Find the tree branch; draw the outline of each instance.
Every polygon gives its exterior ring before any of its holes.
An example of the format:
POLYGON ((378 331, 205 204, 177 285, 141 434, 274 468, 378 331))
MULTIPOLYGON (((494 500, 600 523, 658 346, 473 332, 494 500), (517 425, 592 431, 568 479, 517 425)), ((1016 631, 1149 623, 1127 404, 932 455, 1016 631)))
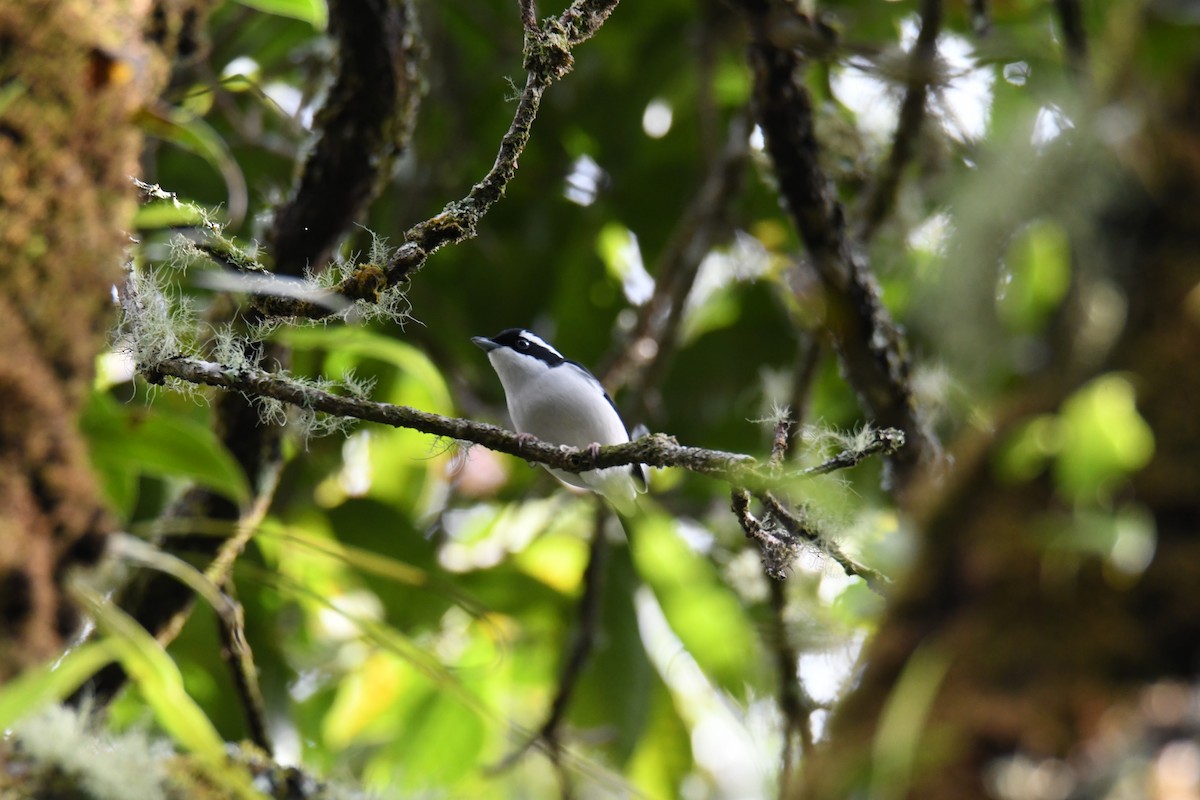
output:
MULTIPOLYGON (((779 707, 784 719, 784 739, 781 752, 780 798, 787 797, 791 780, 798 760, 793 743, 798 740, 800 744, 800 755, 804 760, 810 756, 813 746, 811 715, 814 705, 800 678, 798 671, 798 655, 790 640, 786 618, 787 599, 783 582, 778 580, 768 582, 770 604, 769 633, 765 638, 774 650, 776 665, 779 675, 779 707)), ((772 444, 770 463, 777 465, 786 460, 794 441, 794 432, 803 416, 783 415, 776 423, 772 444)), ((807 362, 801 362, 799 373, 807 371, 807 362)), ((748 496, 742 502, 748 503, 748 496)))
POLYGON ((881 429, 872 432, 872 438, 860 447, 846 449, 821 464, 802 470, 799 474, 803 476, 822 475, 855 466, 866 458, 879 453, 888 454, 896 452, 903 446, 905 441, 902 433, 894 429, 881 429))
POLYGON ((921 7, 921 20, 920 29, 911 53, 907 73, 908 86, 902 103, 889 157, 881 173, 866 198, 859 223, 859 237, 865 241, 869 240, 891 213, 894 208, 902 174, 914 155, 924 119, 929 85, 935 80, 937 60, 937 40, 940 32, 943 14, 942 0, 923 0, 921 7))
POLYGON ((727 141, 722 151, 709 167, 707 175, 689 206, 680 219, 660 256, 655 273, 655 290, 652 296, 638 311, 638 316, 626 345, 599 374, 604 385, 614 392, 617 387, 631 384, 644 412, 650 410, 646 389, 657 384, 677 347, 686 300, 693 286, 701 264, 711 248, 729 235, 729 206, 739 193, 749 156, 748 146, 749 120, 739 113, 730 123, 727 141))
MULTIPOLYGON (((792 470, 768 465, 749 455, 681 445, 666 434, 653 434, 625 444, 600 447, 594 454, 589 450, 554 445, 487 424, 359 398, 337 395, 276 374, 256 369, 232 369, 216 363, 189 358, 173 358, 160 362, 147 372, 148 381, 161 383, 164 376, 235 391, 252 396, 269 397, 305 409, 411 429, 432 435, 476 443, 500 452, 573 473, 639 463, 655 467, 680 467, 696 473, 763 491, 788 481, 812 477, 839 467, 792 470)), ((902 432, 882 428, 871 446, 873 452, 891 454, 904 443, 902 432)), ((845 453, 835 459, 840 463, 852 461, 845 453)))
MULTIPOLYGON (((759 544, 767 576, 778 580, 785 578, 801 542, 807 542, 834 558, 848 575, 862 577, 878 594, 889 581, 883 574, 859 564, 844 554, 828 537, 813 531, 806 521, 786 507, 770 491, 758 491, 753 493, 767 511, 767 516, 760 521, 750 510, 751 491, 742 486, 733 486, 731 501, 731 509, 747 536, 759 544)), ((872 453, 885 451, 894 446, 892 439, 899 431, 881 431, 860 450, 849 449, 820 465, 801 471, 799 475, 819 475, 855 465, 872 453)), ((777 468, 782 464, 790 447, 793 424, 788 416, 776 423, 769 466, 777 468)))
POLYGON ((797 767, 809 757, 814 747, 811 716, 816 704, 800 682, 797 674, 798 654, 789 639, 785 613, 787 601, 784 582, 769 581, 769 599, 771 611, 768 638, 774 650, 776 668, 780 675, 779 707, 784 719, 784 741, 781 754, 780 797, 789 797, 788 791, 797 767), (798 758, 793 745, 794 740, 799 740, 800 752, 798 758))
POLYGON ((535 34, 537 30, 537 10, 535 0, 519 0, 519 5, 521 16, 522 24, 525 29, 527 34, 535 34))
POLYGON ((748 53, 754 80, 754 106, 779 185, 780 193, 805 244, 824 291, 825 314, 824 327, 837 350, 846 373, 865 406, 880 424, 902 429, 909 444, 890 461, 902 486, 918 464, 935 458, 939 447, 916 412, 909 376, 911 365, 904 338, 880 299, 879 288, 858 249, 847 236, 843 210, 830 181, 820 166, 811 96, 798 78, 805 63, 797 50, 774 45, 771 35, 780 14, 797 15, 776 0, 742 0, 741 6, 750 25, 752 42, 748 53))
MULTIPOLYGON (((504 194, 507 185, 516 174, 518 160, 526 145, 545 89, 568 73, 573 66, 572 48, 591 37, 616 7, 618 0, 577 0, 559 16, 550 18, 532 30, 526 28, 524 64, 527 78, 510 127, 503 137, 493 166, 465 197, 447 204, 440 213, 409 228, 404 235, 404 243, 397 248, 385 264, 364 263, 330 291, 352 301, 377 302, 387 289, 407 282, 437 249, 475 237, 479 221, 504 194)), ((322 319, 337 313, 326 305, 290 298, 259 296, 256 300, 261 311, 270 315, 322 319)))
POLYGON ((594 523, 594 528, 587 564, 583 578, 583 592, 578 605, 579 626, 573 639, 559 679, 559 687, 551 706, 551 712, 539 730, 539 736, 550 741, 557 741, 560 726, 565 718, 571 697, 595 644, 601 621, 604 569, 607 544, 605 538, 605 520, 612 512, 598 503, 594 523))
POLYGON ((1083 75, 1086 68, 1087 58, 1087 40, 1084 28, 1083 13, 1079 0, 1055 0, 1055 8, 1058 15, 1068 64, 1071 70, 1077 77, 1083 75))
POLYGON ((229 671, 246 720, 248 737, 259 747, 269 754, 275 751, 267 721, 266 706, 258 679, 258 671, 249 645, 245 637, 244 612, 241 603, 233 600, 233 618, 229 619, 224 615, 218 615, 216 621, 221 647, 220 654, 229 671))
POLYGON ((757 518, 750 510, 751 491, 741 487, 733 487, 730 509, 745 533, 762 551, 763 567, 769 577, 779 581, 785 578, 799 550, 800 542, 805 542, 832 558, 848 576, 862 578, 871 590, 881 596, 891 582, 886 575, 849 557, 827 536, 812 530, 811 525, 796 513, 788 509, 771 492, 756 492, 751 496, 759 501, 767 511, 766 519, 757 518))
POLYGON ((804 541, 820 549, 836 561, 847 575, 861 577, 872 590, 879 594, 883 594, 890 581, 886 575, 872 568, 862 565, 842 552, 840 548, 827 537, 813 530, 802 515, 786 507, 769 491, 755 492, 755 497, 763 504, 771 518, 796 539, 804 541))
MULTIPOLYGON (((880 572, 860 564, 845 554, 829 537, 814 531, 801 515, 789 509, 767 489, 752 491, 736 483, 731 492, 731 509, 747 536, 757 543, 762 553, 764 568, 768 576, 777 580, 785 578, 802 542, 815 546, 838 562, 848 576, 862 577, 871 589, 881 594, 890 580, 880 572), (761 502, 766 511, 766 517, 760 520, 750 510, 751 495, 761 502)), ((885 453, 903 444, 903 435, 891 428, 876 432, 871 440, 858 449, 848 449, 819 465, 789 474, 795 477, 811 477, 854 466, 870 455, 876 453, 885 453)), ((790 446, 793 423, 786 417, 777 422, 768 468, 779 469, 790 446)))
POLYGON ((761 520, 750 510, 751 494, 745 487, 735 486, 731 489, 731 510, 748 538, 755 542, 760 550, 764 570, 768 577, 776 581, 784 580, 799 550, 799 542, 768 520, 761 520))
POLYGON ((317 139, 306 160, 293 197, 277 212, 270 237, 276 273, 295 276, 302 275, 306 267, 320 267, 331 247, 374 195, 377 184, 390 173, 390 161, 407 146, 414 124, 421 94, 418 62, 422 54, 412 0, 330 0, 330 32, 337 44, 336 79, 316 119, 317 139))

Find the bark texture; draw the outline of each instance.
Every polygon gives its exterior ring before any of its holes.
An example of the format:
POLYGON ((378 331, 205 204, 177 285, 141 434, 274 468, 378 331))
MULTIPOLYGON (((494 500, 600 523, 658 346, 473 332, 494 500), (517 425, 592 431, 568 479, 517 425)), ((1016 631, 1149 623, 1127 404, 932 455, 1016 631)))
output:
MULTIPOLYGON (((911 387, 911 357, 903 334, 882 302, 881 291, 860 247, 847 228, 845 213, 832 181, 821 166, 813 100, 802 80, 807 61, 800 49, 775 43, 780 26, 791 25, 805 29, 812 23, 791 6, 776 0, 742 0, 741 6, 752 37, 747 56, 753 77, 752 105, 777 180, 780 196, 805 246, 810 264, 823 293, 822 334, 836 351, 847 378, 859 396, 865 410, 877 425, 901 430, 907 445, 889 456, 890 473, 884 478, 893 490, 902 490, 916 474, 940 458, 940 445, 918 412, 911 387)), ((929 35, 936 37, 936 24, 929 35)))
POLYGON ((74 626, 75 615, 62 595, 62 581, 68 566, 93 562, 102 552, 110 522, 91 472, 76 422, 93 374, 94 357, 103 347, 112 309, 110 287, 120 280, 120 263, 136 201, 129 176, 137 174, 142 137, 132 118, 163 78, 160 60, 141 35, 151 4, 132 0, 26 0, 0 5, 0 342, 0 600, 0 679, 53 654, 74 626))
MULTIPOLYGON (((369 204, 389 173, 391 163, 407 146, 419 104, 421 84, 417 66, 420 54, 416 14, 409 0, 330 0, 330 33, 338 48, 334 85, 316 119, 316 141, 300 172, 294 193, 278 210, 267 241, 277 274, 295 276, 325 268, 337 243, 369 204)), ((262 423, 259 408, 244 395, 229 392, 214 400, 215 431, 247 476, 254 500, 250 508, 240 508, 225 497, 202 486, 193 486, 167 512, 176 520, 201 520, 234 523, 257 520, 272 499, 281 465, 282 425, 262 423)), ((120 591, 117 603, 164 643, 174 639, 195 601, 191 590, 168 575, 142 572, 120 591)), ((174 535, 168 547, 200 563, 209 564, 221 548, 244 548, 246 533, 227 541, 207 535, 174 535)), ((125 685, 126 673, 115 662, 99 672, 76 696, 103 706, 125 685)), ((289 356, 284 346, 270 342, 261 356, 262 365, 287 365, 289 356)), ((257 311, 243 312, 244 320, 258 321, 257 311)), ((260 728, 256 743, 270 750, 260 728)), ((378 287, 363 294, 377 299, 378 287)))

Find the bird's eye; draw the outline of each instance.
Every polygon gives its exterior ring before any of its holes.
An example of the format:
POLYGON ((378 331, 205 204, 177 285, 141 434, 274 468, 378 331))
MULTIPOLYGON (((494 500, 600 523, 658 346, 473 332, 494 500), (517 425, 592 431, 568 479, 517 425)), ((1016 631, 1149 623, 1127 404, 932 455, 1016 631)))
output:
POLYGON ((521 338, 517 340, 515 345, 518 350, 524 351, 529 348, 530 344, 527 340, 521 338))

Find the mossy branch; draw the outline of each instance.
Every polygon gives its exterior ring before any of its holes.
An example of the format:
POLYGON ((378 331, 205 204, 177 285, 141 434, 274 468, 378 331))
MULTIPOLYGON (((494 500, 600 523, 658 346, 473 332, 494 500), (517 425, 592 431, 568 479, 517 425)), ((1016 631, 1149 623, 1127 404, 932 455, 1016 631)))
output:
MULTIPOLYGON (((545 89, 568 73, 573 66, 572 49, 593 35, 616 7, 618 0, 577 0, 559 16, 546 19, 537 27, 526 27, 524 65, 527 77, 510 127, 502 138, 493 166, 465 197, 447 204, 438 214, 409 228, 404 235, 404 241, 383 263, 367 262, 360 264, 330 292, 352 300, 378 301, 390 287, 405 284, 437 249, 475 237, 479 221, 504 194, 508 183, 515 177, 518 161, 525 148, 545 89)), ((260 311, 268 315, 320 319, 332 316, 338 312, 328 305, 293 298, 258 296, 255 301, 260 311)))
POLYGON ((804 470, 769 464, 750 455, 682 445, 669 435, 657 433, 624 444, 601 447, 595 451, 551 444, 486 423, 435 414, 412 408, 335 394, 284 376, 252 368, 235 368, 208 361, 181 357, 162 360, 146 373, 147 379, 158 383, 167 377, 273 399, 307 410, 416 430, 431 435, 473 443, 530 461, 573 473, 639 463, 655 467, 675 467, 763 492, 777 486, 852 465, 873 453, 890 454, 904 443, 903 433, 893 429, 876 430, 867 444, 851 453, 841 453, 823 465, 804 470))
MULTIPOLYGON (((830 537, 815 530, 802 509, 789 508, 770 491, 762 489, 753 491, 735 483, 731 489, 731 510, 748 538, 759 546, 766 574, 777 581, 785 578, 802 543, 807 543, 834 559, 847 575, 861 577, 874 592, 882 594, 889 580, 884 574, 863 565, 846 555, 830 537), (752 496, 762 504, 765 512, 763 518, 756 517, 751 509, 752 496)), ((796 477, 812 477, 851 467, 877 452, 887 454, 904 445, 903 433, 893 429, 870 430, 857 441, 827 461, 796 473, 796 477)), ((795 425, 786 414, 777 421, 768 466, 773 470, 779 470, 790 449, 795 425)))
POLYGON ((845 554, 833 541, 814 530, 801 511, 791 509, 786 506, 771 492, 757 492, 754 496, 762 502, 772 520, 795 539, 809 543, 833 558, 843 569, 847 575, 861 577, 872 590, 882 595, 890 581, 883 573, 861 564, 845 554))
MULTIPOLYGON (((811 22, 783 0, 739 0, 738 5, 749 25, 752 40, 748 52, 753 81, 752 104, 772 164, 781 198, 808 253, 808 261, 823 290, 824 314, 822 333, 838 354, 845 373, 869 413, 881 424, 903 429, 909 444, 892 459, 892 488, 900 489, 924 466, 940 459, 940 445, 917 408, 910 376, 912 359, 904 334, 882 302, 881 290, 860 247, 850 234, 841 201, 821 163, 814 101, 801 77, 806 63, 802 52, 778 45, 771 34, 784 20, 805 27, 811 22)), ((936 42, 936 26, 927 23, 925 38, 936 42)))

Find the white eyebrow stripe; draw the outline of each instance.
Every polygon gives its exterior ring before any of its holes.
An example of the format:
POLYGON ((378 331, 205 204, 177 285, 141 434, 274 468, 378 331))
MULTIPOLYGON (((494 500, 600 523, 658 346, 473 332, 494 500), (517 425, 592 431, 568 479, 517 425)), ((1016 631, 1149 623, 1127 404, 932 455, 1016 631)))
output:
POLYGON ((533 344, 538 345, 544 348, 560 358, 564 358, 564 356, 555 348, 539 336, 528 331, 524 331, 521 335, 533 344))

